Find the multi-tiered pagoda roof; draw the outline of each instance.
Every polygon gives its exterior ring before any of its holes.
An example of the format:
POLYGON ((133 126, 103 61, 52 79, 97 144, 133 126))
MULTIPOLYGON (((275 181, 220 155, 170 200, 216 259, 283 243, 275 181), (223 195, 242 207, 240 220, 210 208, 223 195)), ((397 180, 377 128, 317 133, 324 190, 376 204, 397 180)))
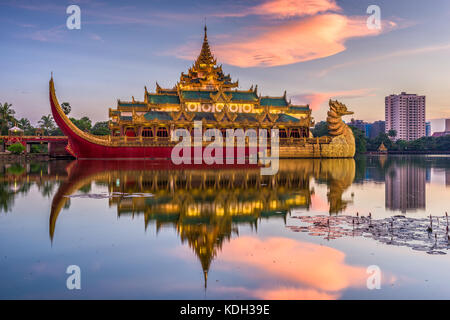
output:
POLYGON ((232 123, 239 128, 243 123, 261 127, 261 122, 267 121, 267 127, 290 127, 294 126, 304 128, 302 135, 309 136, 309 128, 313 125, 309 105, 294 105, 286 98, 286 92, 279 96, 262 96, 258 91, 258 87, 253 85, 247 90, 238 90, 239 81, 233 81, 230 75, 223 72, 222 65, 217 65, 217 60, 213 55, 209 45, 206 26, 205 27, 202 48, 196 60, 186 73, 182 73, 178 82, 173 88, 163 88, 156 82, 156 91, 150 92, 145 88, 144 101, 136 101, 133 96, 131 101, 118 101, 117 109, 110 109, 111 129, 118 135, 128 135, 125 130, 134 130, 133 135, 138 136, 144 126, 153 128, 176 121, 205 121, 211 124, 222 122, 232 123))

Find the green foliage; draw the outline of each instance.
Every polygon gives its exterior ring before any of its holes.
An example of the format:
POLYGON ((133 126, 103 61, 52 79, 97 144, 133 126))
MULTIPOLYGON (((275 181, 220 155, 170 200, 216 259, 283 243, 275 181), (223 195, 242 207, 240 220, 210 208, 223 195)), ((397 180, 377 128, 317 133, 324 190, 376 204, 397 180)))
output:
POLYGON ((7 135, 8 133, 8 129, 15 121, 15 120, 14 116, 15 112, 12 108, 12 104, 6 102, 2 104, 0 102, 0 114, 1 134, 3 135, 7 135))
POLYGON ((53 136, 64 136, 64 134, 60 128, 58 127, 56 127, 48 133, 50 134, 48 135, 53 136))
POLYGON ((352 126, 349 126, 353 132, 355 139, 355 146, 356 154, 361 154, 366 152, 367 151, 366 146, 367 143, 366 138, 364 132, 357 128, 352 126))
POLYGON ((46 144, 32 144, 30 149, 30 153, 48 153, 48 148, 46 144))
POLYGON ((85 116, 80 119, 70 118, 70 119, 74 124, 76 126, 83 131, 88 132, 90 132, 92 125, 92 124, 91 120, 87 117, 85 116))
POLYGON ((388 136, 392 138, 395 138, 397 135, 397 131, 392 129, 388 131, 388 136))
POLYGON ((17 176, 21 175, 26 172, 24 167, 17 163, 14 163, 6 170, 8 174, 15 175, 17 176))
POLYGON ((328 130, 328 123, 325 121, 321 121, 320 123, 319 121, 311 131, 314 137, 320 137, 328 135, 329 131, 328 130))
POLYGON ((41 117, 41 118, 38 122, 38 123, 42 129, 44 129, 45 134, 48 135, 50 131, 54 130, 55 128, 55 124, 53 120, 53 117, 49 114, 41 117))
POLYGON ((392 142, 388 135, 389 134, 382 133, 374 139, 367 139, 367 151, 377 151, 381 143, 383 142, 387 149, 391 151, 420 151, 425 152, 429 151, 431 152, 442 151, 450 151, 450 135, 445 136, 441 137, 423 137, 416 140, 411 141, 397 140, 396 142, 392 142))
POLYGON ((24 152, 25 148, 21 143, 16 143, 11 145, 6 149, 9 151, 14 154, 20 154, 24 152))
POLYGON ((103 121, 105 122, 98 122, 92 127, 91 132, 92 134, 99 135, 108 135, 110 134, 109 123, 108 121, 103 121))
POLYGON ((392 150, 392 146, 393 144, 391 140, 387 134, 385 133, 380 133, 378 136, 372 139, 367 139, 367 150, 370 151, 377 151, 380 145, 383 143, 388 150, 392 150))

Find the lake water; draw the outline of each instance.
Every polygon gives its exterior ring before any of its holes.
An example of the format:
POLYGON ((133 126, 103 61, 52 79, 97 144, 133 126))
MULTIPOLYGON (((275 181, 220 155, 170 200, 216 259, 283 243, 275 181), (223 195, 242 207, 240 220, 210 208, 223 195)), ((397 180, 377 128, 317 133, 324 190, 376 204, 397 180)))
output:
POLYGON ((259 167, 239 166, 222 168, 180 167, 145 161, 58 161, 1 165, 0 214, 0 299, 54 298, 195 299, 411 299, 450 298, 450 258, 446 212, 450 212, 450 158, 443 156, 368 156, 357 159, 301 160, 281 160, 278 175, 261 177, 259 167), (79 266, 81 273, 81 290, 69 290, 66 285, 69 265, 79 266))

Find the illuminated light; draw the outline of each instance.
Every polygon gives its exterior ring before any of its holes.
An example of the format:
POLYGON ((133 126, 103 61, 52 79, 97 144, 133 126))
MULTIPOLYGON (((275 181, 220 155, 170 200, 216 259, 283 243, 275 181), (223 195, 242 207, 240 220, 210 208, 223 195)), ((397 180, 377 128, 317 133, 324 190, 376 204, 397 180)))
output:
POLYGON ((195 104, 188 104, 188 110, 192 112, 198 111, 197 110, 197 105, 195 104))
POLYGON ((229 111, 230 110, 232 112, 238 112, 238 105, 230 105, 229 111))
POLYGON ((243 210, 242 210, 244 214, 250 214, 252 211, 252 206, 250 204, 246 203, 243 206, 243 210))
POLYGON ((116 179, 116 187, 119 187, 120 185, 120 179, 116 179))
POLYGON ((224 208, 222 207, 217 207, 216 210, 216 215, 219 216, 223 216, 225 212, 224 213, 224 208))
POLYGON ((272 200, 270 203, 270 208, 273 209, 277 208, 277 201, 276 200, 272 200))
POLYGON ((250 105, 244 105, 242 110, 244 111, 242 112, 251 113, 252 109, 252 106, 250 105))
POLYGON ((187 215, 190 216, 198 216, 200 213, 198 209, 195 205, 190 205, 187 210, 187 215))
POLYGON ((211 112, 212 110, 212 105, 205 104, 203 105, 202 106, 202 111, 205 112, 211 112))
POLYGON ((215 105, 215 109, 217 112, 221 112, 223 109, 224 105, 222 104, 217 104, 215 105))

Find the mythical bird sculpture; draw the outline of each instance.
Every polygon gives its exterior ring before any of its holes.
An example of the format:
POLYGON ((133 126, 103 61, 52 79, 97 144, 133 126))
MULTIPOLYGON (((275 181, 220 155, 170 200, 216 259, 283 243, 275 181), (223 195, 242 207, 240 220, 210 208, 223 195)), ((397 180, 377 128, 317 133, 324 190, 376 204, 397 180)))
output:
POLYGON ((321 156, 330 158, 353 157, 355 153, 355 139, 352 130, 342 121, 342 116, 353 114, 353 112, 348 110, 346 106, 336 100, 330 100, 329 103, 330 110, 328 112, 327 122, 328 124, 329 134, 332 138, 332 141, 328 144, 322 146, 321 156))

